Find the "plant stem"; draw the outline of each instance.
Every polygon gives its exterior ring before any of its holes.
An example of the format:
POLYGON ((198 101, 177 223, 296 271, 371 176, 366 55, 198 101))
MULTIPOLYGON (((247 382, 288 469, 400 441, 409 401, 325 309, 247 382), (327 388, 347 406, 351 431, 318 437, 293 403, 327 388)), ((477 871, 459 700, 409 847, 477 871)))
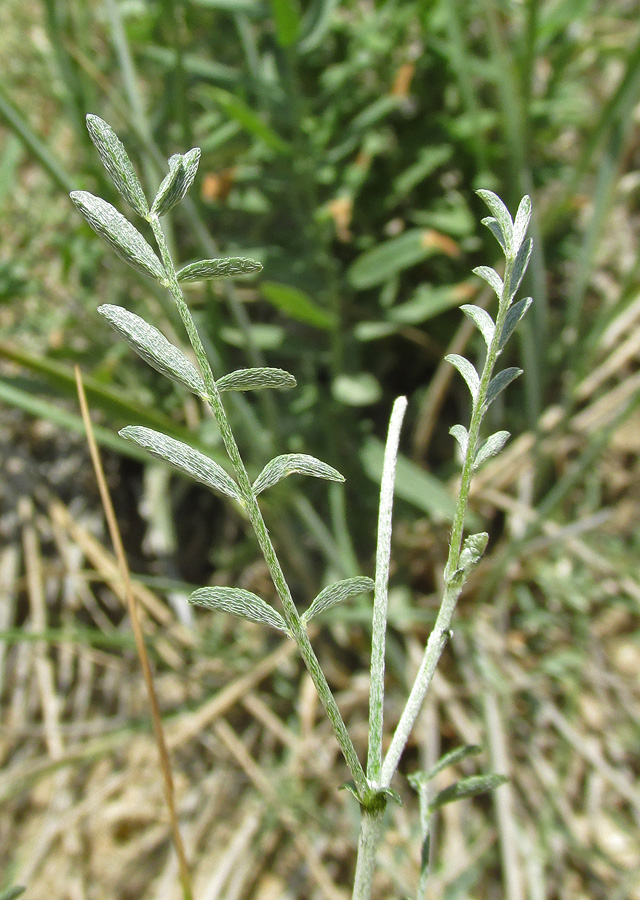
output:
POLYGON ((334 697, 324 675, 300 618, 274 548, 228 419, 208 360, 198 332, 181 290, 158 216, 151 213, 149 220, 160 251, 166 274, 166 286, 173 296, 201 371, 206 389, 206 398, 220 431, 228 455, 234 469, 244 505, 283 608, 284 617, 291 635, 295 641, 331 723, 359 795, 364 796, 368 786, 366 777, 334 697))
POLYGON ((369 738, 367 776, 372 786, 377 786, 381 774, 382 756, 385 656, 389 574, 392 528, 392 514, 395 473, 401 427, 407 404, 406 397, 398 397, 395 402, 392 411, 385 450, 381 484, 377 542, 374 598, 372 624, 372 641, 369 722, 369 738))
MULTIPOLYGON (((398 397, 395 402, 391 414, 385 450, 381 483, 378 526, 374 598, 372 624, 372 640, 367 777, 372 789, 379 787, 382 762, 382 744, 383 730, 385 657, 389 574, 392 528, 392 515, 395 475, 401 427, 407 405, 407 397, 398 397)), ((381 799, 371 807, 361 806, 361 817, 353 895, 353 900, 369 900, 378 846, 382 835, 382 820, 387 798, 381 799)))
POLYGON ((362 808, 362 814, 360 832, 358 844, 356 869, 352 896, 352 900, 370 900, 375 863, 376 852, 382 835, 382 821, 384 814, 384 805, 381 809, 369 810, 362 808))
POLYGON ((511 281, 514 259, 509 256, 506 263, 502 294, 500 299, 493 337, 488 350, 472 412, 457 504, 451 531, 448 557, 444 572, 445 584, 442 602, 432 631, 429 637, 420 667, 382 766, 381 785, 388 786, 394 775, 449 635, 451 623, 458 599, 464 585, 464 576, 458 570, 462 547, 464 523, 481 422, 485 412, 485 399, 496 361, 500 351, 500 338, 509 306, 511 290, 511 281))

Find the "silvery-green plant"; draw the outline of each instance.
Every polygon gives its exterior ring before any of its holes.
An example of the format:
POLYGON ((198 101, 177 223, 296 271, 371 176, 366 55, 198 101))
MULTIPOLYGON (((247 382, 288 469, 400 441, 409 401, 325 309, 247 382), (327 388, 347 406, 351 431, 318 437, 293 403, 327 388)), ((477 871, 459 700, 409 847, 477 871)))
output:
MULTIPOLYGON (((136 228, 107 201, 80 190, 70 196, 85 220, 125 261, 169 290, 176 304, 196 359, 197 367, 156 328, 123 307, 103 304, 98 311, 142 358, 161 373, 185 386, 210 407, 221 434, 234 475, 203 453, 167 435, 142 426, 127 426, 119 434, 240 506, 247 515, 267 565, 280 602, 279 611, 252 592, 233 587, 207 586, 192 593, 191 602, 273 627, 295 641, 331 723, 352 779, 348 786, 361 807, 361 826, 353 891, 354 900, 370 899, 376 853, 381 837, 384 812, 389 799, 400 800, 391 783, 448 637, 455 607, 468 576, 481 559, 489 538, 485 532, 464 537, 464 523, 472 475, 485 460, 501 451, 510 434, 501 430, 481 440, 481 423, 492 401, 522 370, 508 367, 494 375, 497 360, 532 300, 513 302, 531 254, 531 240, 526 238, 531 209, 528 196, 522 199, 514 222, 502 201, 490 191, 478 191, 493 215, 482 220, 497 238, 505 258, 504 276, 485 266, 473 270, 494 290, 499 304, 495 320, 481 307, 467 304, 461 308, 477 327, 487 348, 480 373, 466 358, 453 354, 447 357, 464 378, 471 395, 470 426, 456 425, 450 429, 462 453, 462 474, 445 569, 442 602, 417 675, 387 750, 383 755, 383 717, 386 623, 394 482, 401 427, 408 401, 402 397, 396 400, 391 415, 382 474, 375 573, 375 580, 365 577, 347 578, 324 588, 302 614, 298 612, 259 506, 258 495, 294 472, 338 482, 345 480, 336 469, 312 456, 298 453, 280 455, 270 460, 252 484, 223 406, 223 392, 293 388, 296 382, 292 374, 278 368, 247 368, 215 377, 181 288, 181 282, 258 272, 262 265, 246 258, 202 260, 177 269, 171 257, 160 219, 183 199, 197 175, 200 149, 170 157, 169 170, 150 206, 121 140, 106 122, 93 115, 86 117, 90 136, 121 197, 152 227, 158 255, 136 228), (336 604, 373 589, 373 611, 368 753, 365 771, 306 632, 309 621, 336 604)), ((428 869, 430 822, 435 811, 446 803, 493 789, 504 780, 498 775, 467 777, 431 797, 428 784, 442 769, 477 751, 476 747, 463 747, 447 755, 431 771, 414 773, 410 780, 419 795, 423 853, 418 899, 424 896, 428 869)))

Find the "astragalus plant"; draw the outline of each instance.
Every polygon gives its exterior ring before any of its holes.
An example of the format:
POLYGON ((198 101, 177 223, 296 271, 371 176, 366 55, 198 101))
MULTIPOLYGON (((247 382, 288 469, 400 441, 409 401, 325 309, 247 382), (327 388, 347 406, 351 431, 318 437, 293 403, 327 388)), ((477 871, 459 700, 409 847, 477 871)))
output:
MULTIPOLYGON (((239 588, 210 586, 194 591, 191 602, 273 627, 295 642, 332 725, 352 779, 348 786, 361 807, 361 824, 353 893, 355 900, 370 898, 376 852, 381 837, 383 817, 388 801, 400 799, 390 785, 449 635, 453 613, 469 572, 478 564, 489 538, 485 532, 464 537, 464 523, 472 474, 486 459, 498 453, 510 435, 501 430, 481 440, 481 423, 490 404, 521 371, 513 367, 493 374, 499 355, 531 302, 529 298, 513 302, 531 252, 531 240, 525 238, 530 216, 530 198, 522 199, 514 222, 502 201, 490 191, 478 192, 493 215, 483 220, 500 243, 505 257, 504 275, 484 266, 474 271, 494 289, 498 303, 495 321, 485 309, 470 304, 462 307, 481 333, 487 349, 480 373, 469 360, 455 354, 447 357, 464 378, 472 398, 469 428, 459 424, 450 429, 462 452, 462 474, 444 576, 444 591, 440 609, 406 705, 384 754, 383 727, 385 646, 393 490, 401 424, 407 404, 405 397, 396 399, 391 416, 382 477, 375 578, 351 577, 324 588, 300 614, 282 569, 259 504, 259 494, 294 472, 341 482, 345 480, 336 469, 308 454, 290 453, 269 460, 254 482, 250 480, 222 401, 224 392, 295 387, 294 376, 278 368, 250 368, 214 375, 181 287, 182 282, 257 272, 261 264, 244 258, 202 260, 177 269, 170 254, 160 219, 185 197, 196 176, 200 155, 198 148, 169 159, 169 171, 150 206, 125 149, 110 126, 96 116, 87 116, 88 129, 104 165, 123 199, 151 227, 157 246, 157 254, 137 229, 108 202, 81 190, 70 195, 85 220, 124 260, 165 287, 174 299, 195 356, 196 366, 153 326, 121 306, 103 305, 98 309, 125 341, 154 368, 196 394, 211 410, 221 434, 233 474, 201 452, 165 434, 135 424, 122 429, 121 436, 239 505, 250 521, 279 599, 279 610, 255 594, 239 588), (373 609, 368 758, 364 769, 307 634, 308 622, 338 603, 373 589, 373 609)), ((410 776, 420 798, 423 857, 418 897, 423 897, 428 874, 430 817, 444 803, 492 789, 503 781, 499 775, 470 776, 431 797, 426 785, 438 772, 479 748, 462 747, 443 758, 431 771, 410 776)))

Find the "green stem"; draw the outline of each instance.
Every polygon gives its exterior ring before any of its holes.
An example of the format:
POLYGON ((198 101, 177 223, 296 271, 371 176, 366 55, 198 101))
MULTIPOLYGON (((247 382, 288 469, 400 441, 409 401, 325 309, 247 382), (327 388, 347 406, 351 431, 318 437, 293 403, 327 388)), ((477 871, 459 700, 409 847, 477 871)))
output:
POLYGON ((500 339, 508 310, 511 290, 511 278, 514 260, 510 256, 507 260, 502 293, 499 303, 494 333, 487 354, 472 412, 457 504, 451 532, 448 557, 444 572, 445 584, 443 598, 434 627, 429 637, 420 667, 382 766, 381 785, 388 786, 393 777, 449 636, 452 618, 464 584, 464 578, 458 570, 463 538, 464 523, 481 422, 485 412, 485 400, 495 364, 500 352, 500 339))
POLYGON ((283 608, 284 617, 291 635, 295 641, 331 723, 359 795, 364 796, 368 786, 366 777, 334 697, 324 675, 300 618, 274 548, 228 419, 208 360, 198 332, 181 290, 158 215, 151 214, 149 220, 160 251, 166 274, 166 286, 173 296, 203 376, 206 389, 206 398, 221 433, 224 445, 237 477, 238 486, 244 501, 244 505, 283 608))

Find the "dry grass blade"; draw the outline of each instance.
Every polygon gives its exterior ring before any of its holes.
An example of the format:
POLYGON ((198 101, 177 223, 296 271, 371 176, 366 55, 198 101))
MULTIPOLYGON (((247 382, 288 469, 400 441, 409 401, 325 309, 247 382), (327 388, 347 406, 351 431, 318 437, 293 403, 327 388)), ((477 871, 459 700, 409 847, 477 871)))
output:
POLYGON ((169 745, 172 749, 202 734, 213 722, 246 696, 258 684, 266 678, 290 657, 295 654, 295 646, 290 640, 283 640, 271 654, 252 667, 251 671, 234 680, 196 710, 185 713, 172 728, 169 735, 169 745))
POLYGON ((256 787, 273 806, 285 827, 291 834, 302 855, 306 860, 310 873, 321 890, 326 900, 345 900, 346 894, 335 885, 322 863, 313 845, 301 831, 299 823, 294 815, 284 806, 277 796, 268 778, 248 752, 244 744, 225 720, 219 720, 215 727, 216 733, 256 787))
MULTIPOLYGON (((499 832, 504 885, 507 900, 525 900, 525 896, 517 846, 518 832, 513 804, 513 788, 507 782, 493 792, 493 800, 499 832)), ((488 685, 483 692, 483 700, 492 771, 507 775, 510 770, 507 746, 507 741, 497 698, 494 691, 488 685)))
POLYGON ((183 896, 185 900, 192 900, 193 896, 187 859, 178 824, 170 759, 166 743, 150 665, 131 584, 130 574, 115 514, 107 486, 97 445, 93 436, 91 421, 82 383, 80 370, 76 365, 75 374, 81 411, 87 434, 87 440, 98 483, 101 498, 110 534, 118 561, 139 658, 142 668, 150 706, 154 733, 158 748, 163 779, 166 801, 169 813, 173 840, 178 858, 183 896))
MULTIPOLYGON (((17 585, 19 561, 19 554, 16 546, 9 545, 0 552, 0 630, 8 630, 14 617, 17 600, 17 585)), ((0 696, 3 690, 5 674, 5 662, 6 644, 0 640, 0 696)))
MULTIPOLYGON (((148 587, 139 583, 132 583, 133 595, 139 610, 146 613, 148 626, 159 634, 154 647, 165 664, 175 668, 183 663, 182 647, 192 647, 195 642, 194 636, 189 630, 173 619, 168 609, 148 587), (172 643, 159 635, 169 635, 172 639, 172 643), (172 645, 174 641, 182 646, 177 649, 172 645)), ((116 595, 126 604, 126 598, 119 573, 117 560, 103 545, 98 539, 79 523, 66 506, 53 498, 49 503, 48 511, 53 523, 63 529, 80 548, 87 559, 116 595)))
MULTIPOLYGON (((30 605, 32 630, 42 634, 47 630, 46 609, 40 549, 33 518, 33 507, 30 500, 22 498, 18 507, 23 521, 23 548, 30 605)), ((64 750, 60 730, 59 713, 60 705, 55 684, 56 680, 54 670, 44 642, 37 642, 35 649, 35 666, 44 724, 45 741, 49 755, 54 760, 59 760, 64 750)))

